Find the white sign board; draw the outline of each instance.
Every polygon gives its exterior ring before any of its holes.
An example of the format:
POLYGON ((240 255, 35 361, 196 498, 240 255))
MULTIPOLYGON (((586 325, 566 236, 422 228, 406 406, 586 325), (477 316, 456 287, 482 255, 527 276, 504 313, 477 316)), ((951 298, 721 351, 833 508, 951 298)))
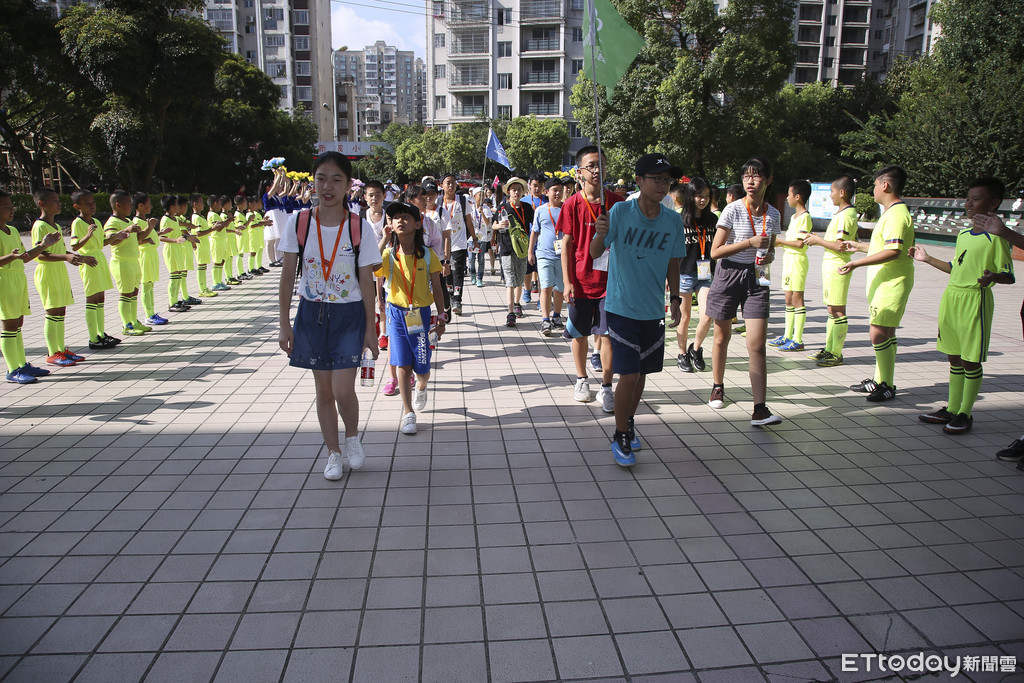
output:
POLYGON ((833 216, 835 212, 835 207, 830 198, 831 187, 831 183, 815 183, 811 182, 811 195, 807 207, 807 209, 812 218, 830 220, 833 216))
POLYGON ((321 141, 316 144, 315 153, 317 155, 330 151, 335 151, 347 156, 366 156, 370 154, 373 146, 389 147, 386 143, 378 142, 346 141, 321 141))

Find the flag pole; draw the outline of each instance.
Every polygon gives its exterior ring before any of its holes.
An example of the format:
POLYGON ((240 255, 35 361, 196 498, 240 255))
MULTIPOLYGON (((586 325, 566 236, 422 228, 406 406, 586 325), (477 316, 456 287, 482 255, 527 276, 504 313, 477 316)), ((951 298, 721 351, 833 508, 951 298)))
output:
POLYGON ((587 0, 590 47, 591 53, 591 78, 593 82, 594 109, 595 121, 595 134, 599 157, 598 164, 599 192, 599 202, 604 205, 603 167, 603 156, 600 133, 599 112, 598 83, 596 79, 596 41, 597 33, 595 0, 587 0))

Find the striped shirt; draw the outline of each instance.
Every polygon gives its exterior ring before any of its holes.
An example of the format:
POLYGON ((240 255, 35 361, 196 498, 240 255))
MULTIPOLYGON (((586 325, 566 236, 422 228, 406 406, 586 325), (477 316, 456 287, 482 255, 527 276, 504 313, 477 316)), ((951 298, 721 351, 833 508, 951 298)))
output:
MULTIPOLYGON (((772 206, 766 204, 766 213, 764 217, 759 216, 751 218, 746 208, 745 199, 740 199, 726 206, 718 219, 717 228, 729 230, 725 245, 735 244, 744 242, 758 234, 781 235, 781 216, 778 210, 772 206)), ((757 249, 751 247, 727 257, 729 261, 753 265, 757 249)))

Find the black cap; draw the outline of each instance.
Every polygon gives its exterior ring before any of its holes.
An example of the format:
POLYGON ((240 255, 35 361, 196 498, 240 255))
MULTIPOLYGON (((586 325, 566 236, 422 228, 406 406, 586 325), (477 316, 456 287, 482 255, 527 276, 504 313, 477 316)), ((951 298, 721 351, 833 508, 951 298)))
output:
POLYGON ((436 182, 429 181, 425 183, 424 182, 423 187, 424 191, 429 193, 430 192, 438 193, 439 191, 436 182))
POLYGON ((635 173, 639 176, 662 173, 669 173, 673 178, 677 178, 682 175, 682 171, 679 167, 672 166, 664 155, 660 153, 651 153, 643 156, 638 159, 635 165, 635 173))
POLYGON ((561 180, 557 178, 550 178, 546 180, 546 181, 544 186, 545 190, 558 186, 560 187, 562 184, 561 180))
POLYGON ((417 222, 422 220, 420 211, 417 207, 409 203, 398 201, 393 201, 385 208, 385 215, 389 218, 393 218, 401 214, 411 215, 417 222))

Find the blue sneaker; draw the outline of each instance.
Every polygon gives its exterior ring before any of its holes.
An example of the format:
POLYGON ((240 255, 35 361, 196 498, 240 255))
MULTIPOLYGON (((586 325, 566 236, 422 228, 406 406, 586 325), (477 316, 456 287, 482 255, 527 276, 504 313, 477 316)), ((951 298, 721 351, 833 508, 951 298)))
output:
POLYGON ((805 347, 803 343, 790 340, 789 339, 786 343, 778 347, 781 351, 791 352, 794 351, 803 351, 805 347))
POLYGON ((642 442, 636 434, 632 418, 628 423, 627 436, 630 442, 631 451, 636 451, 642 449, 642 442))
POLYGON ((622 467, 630 467, 636 464, 636 460, 633 454, 629 439, 628 433, 624 432, 616 432, 615 438, 611 445, 611 449, 615 462, 622 467))
POLYGON ((222 282, 217 282, 211 289, 212 291, 217 292, 226 291, 230 291, 231 288, 222 282))
POLYGON ((596 372, 601 372, 603 368, 602 367, 601 358, 599 353, 592 354, 590 359, 592 367, 596 372))
POLYGON ((522 296, 522 304, 525 305, 530 303, 532 299, 530 291, 524 291, 523 295, 522 296))
POLYGON ((21 367, 21 371, 35 377, 44 377, 52 373, 48 369, 35 367, 31 364, 26 362, 25 366, 21 367))
POLYGON ((146 319, 147 324, 155 326, 163 325, 168 323, 168 320, 162 317, 157 314, 155 314, 146 319))
POLYGON ((781 347, 785 345, 790 340, 783 336, 780 336, 766 343, 768 346, 777 347, 781 347))
POLYGON ((34 383, 39 380, 36 377, 29 374, 24 371, 24 366, 6 374, 6 381, 11 383, 24 384, 34 383))

